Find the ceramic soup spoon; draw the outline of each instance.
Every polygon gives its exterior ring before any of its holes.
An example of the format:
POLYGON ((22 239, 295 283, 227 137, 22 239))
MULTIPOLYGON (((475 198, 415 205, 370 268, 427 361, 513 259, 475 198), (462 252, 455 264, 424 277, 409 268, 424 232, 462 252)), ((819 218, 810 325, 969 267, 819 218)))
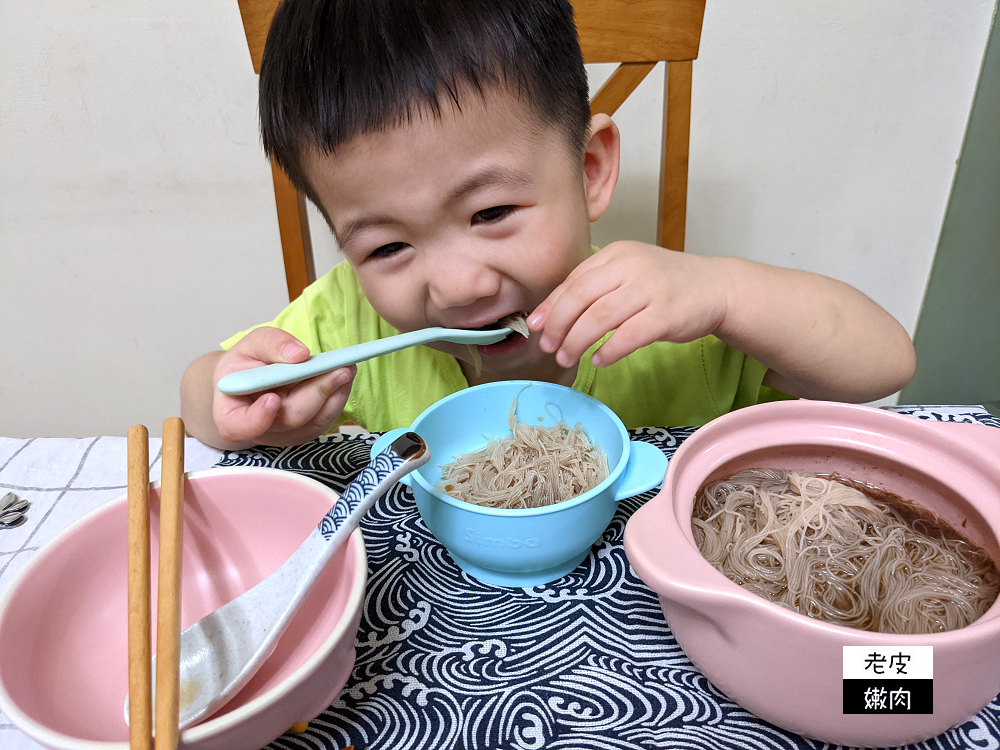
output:
MULTIPOLYGON (((211 715, 237 693, 244 686, 273 651, 282 633, 333 554, 350 535, 373 504, 400 479, 428 461, 432 454, 418 434, 409 431, 393 442, 373 459, 349 485, 333 507, 294 553, 276 571, 245 593, 206 616, 183 631, 180 637, 180 685, 179 728, 184 729, 211 715)), ((125 718, 128 723, 128 701, 126 697, 125 718)))
POLYGON ((333 370, 417 345, 437 341, 474 345, 484 345, 499 342, 516 329, 508 327, 486 330, 456 329, 431 327, 392 336, 382 339, 317 354, 304 362, 295 364, 277 363, 231 373, 220 379, 217 386, 221 392, 231 395, 244 395, 298 382, 333 370))

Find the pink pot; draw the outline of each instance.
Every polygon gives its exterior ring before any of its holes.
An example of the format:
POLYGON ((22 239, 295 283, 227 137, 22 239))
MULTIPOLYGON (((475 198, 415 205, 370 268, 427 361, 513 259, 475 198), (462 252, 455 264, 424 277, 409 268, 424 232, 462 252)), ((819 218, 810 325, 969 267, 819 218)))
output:
MULTIPOLYGON (((0 601, 0 708, 19 729, 43 745, 58 750, 127 750, 129 738, 122 707, 127 691, 127 505, 124 496, 85 516, 41 549, 19 573, 0 601)), ((213 469, 187 474, 183 535, 181 628, 186 627, 253 586, 275 570, 302 542, 337 499, 337 494, 314 480, 276 469, 246 467, 213 469)), ((211 718, 181 733, 181 747, 202 750, 256 750, 289 729, 294 723, 312 720, 334 700, 349 677, 355 658, 354 640, 361 616, 367 573, 366 553, 359 529, 333 558, 264 665, 236 697, 211 718)), ((151 493, 152 585, 154 644, 158 531, 158 484, 151 493)))
POLYGON ((854 746, 892 746, 925 740, 973 717, 1000 692, 1000 604, 994 604, 982 618, 960 630, 927 635, 895 635, 869 632, 822 622, 790 611, 745 590, 718 572, 702 557, 694 541, 690 521, 695 494, 704 483, 752 467, 774 467, 840 474, 884 487, 933 511, 989 552, 996 562, 1000 555, 1000 431, 986 426, 929 422, 866 407, 826 402, 791 401, 765 404, 730 413, 701 428, 680 447, 670 463, 661 492, 633 515, 625 531, 625 552, 638 575, 658 594, 667 623, 687 655, 720 691, 761 718, 790 731, 822 741, 854 746), (917 645, 933 646, 933 714, 843 714, 843 646, 892 647, 917 645))

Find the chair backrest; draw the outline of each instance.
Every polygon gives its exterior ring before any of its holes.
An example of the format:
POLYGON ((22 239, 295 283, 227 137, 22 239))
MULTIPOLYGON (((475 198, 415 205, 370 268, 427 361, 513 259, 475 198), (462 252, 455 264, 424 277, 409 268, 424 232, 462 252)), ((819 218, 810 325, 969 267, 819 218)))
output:
MULTIPOLYGON (((705 4, 705 0, 572 0, 584 59, 588 63, 619 62, 619 66, 591 100, 591 113, 613 114, 658 62, 666 62, 656 243, 672 250, 684 250, 691 98, 692 62, 698 55, 705 4)), ((315 277, 305 200, 296 192, 283 172, 272 163, 272 172, 289 297, 294 300, 315 277)), ((254 70, 259 73, 268 28, 280 0, 238 0, 254 70)))

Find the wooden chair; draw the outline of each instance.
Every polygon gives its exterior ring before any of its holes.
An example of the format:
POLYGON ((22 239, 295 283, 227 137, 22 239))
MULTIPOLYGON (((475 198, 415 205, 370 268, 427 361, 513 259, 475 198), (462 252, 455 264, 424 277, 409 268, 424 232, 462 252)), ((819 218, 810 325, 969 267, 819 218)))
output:
MULTIPOLYGON (((671 250, 684 251, 691 96, 692 62, 698 56, 705 0, 573 0, 583 56, 586 63, 619 62, 619 67, 592 98, 590 111, 612 115, 659 61, 666 61, 663 127, 656 243, 671 250)), ((294 300, 315 277, 305 198, 296 192, 283 172, 272 163, 272 171, 289 299, 294 300)), ((268 27, 279 0, 238 0, 254 70, 259 73, 268 27)))

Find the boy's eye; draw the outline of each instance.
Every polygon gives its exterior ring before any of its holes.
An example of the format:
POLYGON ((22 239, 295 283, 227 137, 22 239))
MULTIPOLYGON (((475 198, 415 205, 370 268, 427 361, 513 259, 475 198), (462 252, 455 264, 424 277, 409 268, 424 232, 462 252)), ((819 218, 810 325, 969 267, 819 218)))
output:
POLYGON ((472 224, 483 223, 489 223, 498 221, 504 218, 514 211, 516 207, 512 205, 504 205, 489 208, 476 212, 472 218, 472 224))
POLYGON ((406 243, 398 242, 394 242, 380 247, 371 252, 368 257, 377 260, 387 258, 406 247, 406 243))

